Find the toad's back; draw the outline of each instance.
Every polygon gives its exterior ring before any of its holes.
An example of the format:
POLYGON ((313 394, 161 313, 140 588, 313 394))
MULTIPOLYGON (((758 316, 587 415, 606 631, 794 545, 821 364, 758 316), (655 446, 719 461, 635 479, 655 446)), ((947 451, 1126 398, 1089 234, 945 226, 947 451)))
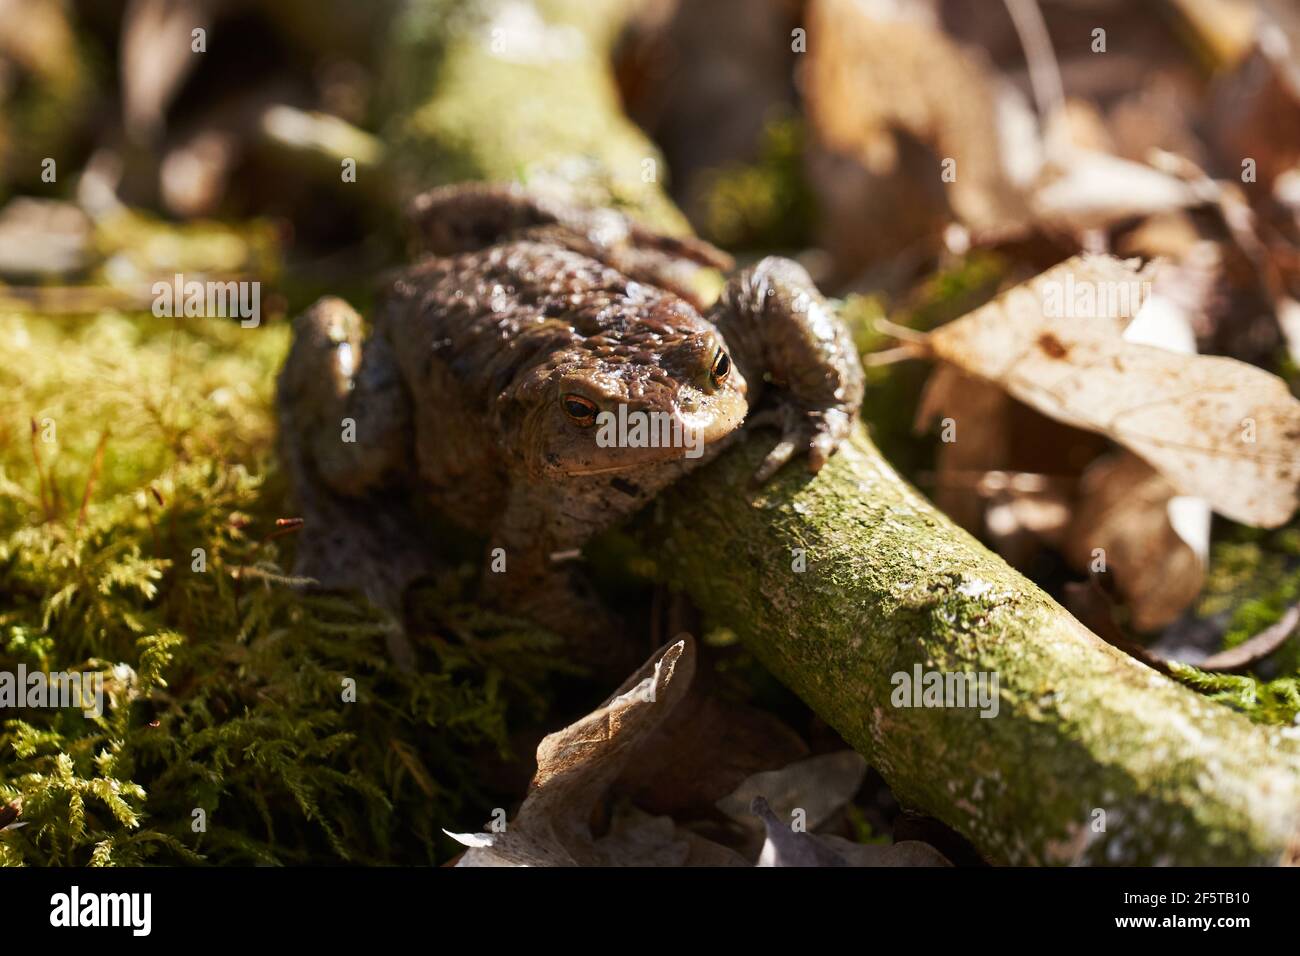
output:
POLYGON ((405 381, 415 400, 437 398, 426 390, 446 384, 457 389, 459 401, 480 414, 491 412, 496 404, 511 396, 530 372, 571 363, 621 377, 659 377, 655 356, 665 345, 707 325, 692 307, 672 293, 635 281, 584 255, 537 242, 518 241, 452 257, 425 260, 402 273, 388 294, 376 327, 392 344, 405 381), (434 365, 440 365, 452 380, 446 383, 434 365))

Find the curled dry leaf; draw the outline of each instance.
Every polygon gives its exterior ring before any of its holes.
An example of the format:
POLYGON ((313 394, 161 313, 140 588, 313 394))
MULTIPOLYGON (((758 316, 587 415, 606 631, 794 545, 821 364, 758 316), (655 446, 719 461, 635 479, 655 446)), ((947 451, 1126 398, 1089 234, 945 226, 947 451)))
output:
POLYGON ((851 749, 800 760, 781 769, 759 773, 748 778, 731 794, 717 802, 718 809, 743 826, 757 829, 759 825, 751 810, 754 799, 761 798, 773 807, 775 813, 787 820, 796 809, 802 810, 804 822, 808 829, 815 829, 851 800, 861 786, 867 770, 866 761, 851 749))
POLYGON ((1144 164, 1090 150, 1075 150, 1045 167, 1031 202, 1035 217, 1054 228, 1077 230, 1108 226, 1125 218, 1165 213, 1197 205, 1201 200, 1190 186, 1176 178, 1144 164))
POLYGON ((1278 621, 1241 644, 1207 658, 1196 665, 1202 670, 1228 672, 1242 670, 1264 659, 1276 651, 1289 639, 1300 623, 1300 604, 1292 604, 1278 621))
POLYGON ((1013 397, 1066 424, 1103 434, 1142 457, 1184 494, 1204 498, 1221 514, 1244 523, 1273 528, 1286 522, 1300 501, 1300 460, 1295 451, 1300 432, 1300 405, 1279 377, 1228 358, 1181 354, 1125 340, 1123 331, 1149 294, 1151 271, 1107 256, 1084 256, 1072 258, 928 336, 930 354, 1005 388, 1013 397))
POLYGON ((684 701, 677 706, 620 777, 616 789, 647 811, 671 815, 708 813, 718 799, 732 791, 748 777, 767 768, 783 766, 807 756, 808 748, 795 732, 771 712, 708 694, 701 681, 697 681, 684 701))
POLYGON ((1192 500, 1178 495, 1176 489, 1150 466, 1132 454, 1122 453, 1097 460, 1086 472, 1080 485, 1080 496, 1069 530, 1061 539, 1066 557, 1077 570, 1090 571, 1100 552, 1130 613, 1132 625, 1138 631, 1152 631, 1172 622, 1199 595, 1204 579, 1204 550, 1209 528, 1209 515, 1192 500), (1185 512, 1196 509, 1192 522, 1182 520, 1185 512))
POLYGON ((839 837, 796 830, 776 816, 764 797, 755 797, 751 804, 751 812, 762 821, 767 835, 756 866, 763 867, 860 867, 951 866, 950 862, 936 849, 920 841, 902 841, 893 845, 861 844, 839 837))
POLYGON ((470 848, 456 865, 462 866, 685 865, 744 865, 745 861, 732 851, 676 827, 673 821, 622 808, 616 813, 608 833, 597 839, 589 827, 594 810, 637 750, 686 694, 694 669, 694 646, 690 636, 684 635, 658 652, 595 711, 573 724, 544 738, 537 750, 538 768, 529 792, 514 819, 500 833, 448 834, 470 848))
POLYGON ((826 246, 842 265, 859 267, 879 259, 891 259, 909 245, 937 246, 942 228, 954 218, 977 232, 1024 220, 1027 210, 1008 170, 1008 151, 1002 142, 997 78, 983 51, 961 45, 943 32, 931 3, 915 0, 815 0, 806 13, 809 43, 801 81, 811 137, 809 172, 825 211, 826 246))
POLYGON ((829 834, 811 833, 852 800, 862 783, 868 767, 864 759, 851 749, 804 759, 777 770, 756 774, 744 781, 734 793, 717 802, 718 809, 749 830, 754 838, 752 847, 762 846, 757 855, 757 866, 907 866, 950 865, 937 850, 920 841, 905 841, 892 845, 863 845, 829 834))

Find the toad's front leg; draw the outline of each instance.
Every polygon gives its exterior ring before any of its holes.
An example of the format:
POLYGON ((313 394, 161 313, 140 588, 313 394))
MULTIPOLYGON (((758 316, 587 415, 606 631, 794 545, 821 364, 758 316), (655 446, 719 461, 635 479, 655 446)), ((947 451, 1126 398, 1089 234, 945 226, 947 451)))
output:
MULTIPOLYGON (((409 431, 409 410, 389 344, 382 338, 372 338, 362 354, 362 319, 345 301, 327 296, 294 320, 294 340, 278 382, 277 405, 281 459, 291 484, 291 496, 305 524, 297 542, 294 574, 324 589, 359 589, 376 605, 400 621, 404 589, 411 581, 434 567, 402 495, 398 494, 406 471, 403 440, 409 431)), ((394 659, 403 666, 413 666, 414 656, 404 634, 394 628, 389 643, 394 659)))
POLYGON ((768 257, 730 279, 709 317, 724 335, 730 352, 749 385, 749 408, 756 409, 767 387, 779 390, 779 405, 750 417, 751 424, 765 424, 773 415, 782 431, 781 439, 756 472, 755 480, 764 482, 796 454, 807 454, 810 471, 816 472, 847 437, 858 414, 864 391, 864 377, 857 351, 848 332, 800 265, 784 258, 768 257))

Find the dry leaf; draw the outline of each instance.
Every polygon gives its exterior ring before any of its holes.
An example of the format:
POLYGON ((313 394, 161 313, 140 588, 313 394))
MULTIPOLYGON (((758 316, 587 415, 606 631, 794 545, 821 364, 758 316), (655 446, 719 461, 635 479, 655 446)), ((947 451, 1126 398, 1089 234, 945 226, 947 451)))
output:
POLYGON ((88 267, 92 258, 92 227, 89 219, 81 209, 70 203, 54 200, 19 197, 12 200, 0 210, 0 274, 6 277, 47 276, 73 273, 88 267))
POLYGON ((893 257, 914 243, 937 247, 943 226, 955 217, 976 232, 1023 219, 1028 211, 1008 172, 1000 139, 999 85, 983 51, 959 45, 941 30, 932 4, 916 0, 814 0, 807 13, 808 48, 802 86, 811 136, 810 176, 822 199, 828 250, 847 267, 893 257))
POLYGON ((1066 424, 1101 433, 1138 454, 1186 494, 1207 499, 1216 511, 1243 523, 1273 528, 1286 522, 1296 508, 1300 487, 1300 463, 1294 450, 1300 434, 1300 405, 1280 378, 1232 359, 1181 354, 1125 340, 1123 332, 1150 292, 1150 272, 1109 257, 1074 257, 930 335, 930 353, 977 376, 1002 385, 1013 397, 1066 424))
POLYGON ((1256 182, 1270 190, 1276 178, 1300 164, 1300 17, 1291 1, 1261 3, 1254 47, 1249 56, 1240 60, 1232 72, 1215 83, 1207 133, 1223 168, 1238 176, 1245 159, 1251 160, 1256 182))
POLYGON ((1262 660, 1278 650, 1290 637, 1300 622, 1300 604, 1292 604, 1278 621, 1239 645, 1211 656, 1195 665, 1202 670, 1227 672, 1243 670, 1262 660))
POLYGON ((1250 0, 1173 0, 1173 5, 1196 35, 1199 41, 1211 50, 1217 64, 1235 64, 1249 54, 1257 27, 1258 10, 1250 0))
POLYGON ((815 829, 851 800, 861 786, 867 770, 866 761, 852 749, 813 757, 790 764, 783 769, 755 774, 746 780, 731 794, 717 802, 718 809, 743 825, 756 829, 758 825, 750 811, 753 800, 760 797, 770 802, 776 813, 787 820, 795 809, 802 810, 807 830, 815 829))
POLYGON ((1042 180, 1033 193, 1031 204, 1035 215, 1040 221, 1056 228, 1067 228, 1077 231, 1110 225, 1123 219, 1169 212, 1201 204, 1202 200, 1187 183, 1144 164, 1088 150, 1074 150, 1061 160, 1052 162, 1044 169, 1042 180))
POLYGON ((978 493, 974 476, 982 477, 988 470, 1009 467, 1012 452, 1011 431, 1005 426, 1009 407, 1013 402, 1001 388, 973 378, 951 364, 943 363, 934 368, 926 383, 915 414, 914 429, 923 433, 935 420, 960 411, 960 421, 955 423, 962 440, 941 442, 936 451, 934 490, 932 496, 936 504, 958 524, 977 535, 983 531, 986 502, 978 493))
MULTIPOLYGON (((1141 632, 1159 629, 1175 620, 1200 592, 1209 555, 1210 505, 1203 499, 1184 496, 1140 458, 1125 452, 1096 460, 1081 478, 1074 518, 1063 540, 1063 552, 1079 572, 1109 574, 1130 611, 1132 627, 1141 632), (1097 566, 1100 554, 1105 569, 1097 566)), ((1164 281, 1124 332, 1124 340, 1188 355, 1197 353, 1189 305, 1164 290, 1164 281)), ((1184 277, 1185 270, 1171 270, 1161 276, 1184 277)), ((1186 284, 1173 291, 1187 298, 1186 284)))
POLYGON ((1198 508, 1194 499, 1181 498, 1169 482, 1135 455, 1123 453, 1101 459, 1085 473, 1071 527, 1063 537, 1063 551, 1076 570, 1103 572, 1113 577, 1117 590, 1130 610, 1132 627, 1139 631, 1152 631, 1171 623, 1195 600, 1203 585, 1209 526, 1209 509, 1198 508), (1104 559, 1104 569, 1093 566, 1104 559))
POLYGON ((955 440, 943 441, 937 445, 932 497, 942 510, 973 534, 987 535, 1000 554, 1016 567, 1025 567, 1044 543, 1055 547, 1068 521, 1067 502, 1084 467, 1107 447, 1103 437, 1066 426, 1011 398, 1001 386, 970 376, 947 362, 934 367, 919 404, 915 423, 918 431, 931 427, 936 418, 951 417, 955 440))
POLYGON ((951 866, 950 862, 934 848, 920 841, 902 841, 893 845, 861 844, 840 837, 795 830, 776 816, 765 799, 760 796, 753 799, 750 812, 761 820, 765 829, 766 837, 756 865, 760 867, 896 867, 905 866, 951 866))
POLYGON ((543 740, 537 750, 538 768, 529 792, 517 814, 500 833, 448 834, 470 848, 456 866, 517 866, 745 864, 740 855, 676 827, 673 821, 623 809, 616 813, 608 833, 597 839, 589 827, 595 809, 637 750, 687 693, 694 667, 694 646, 690 636, 684 636, 662 649, 594 712, 543 740))
POLYGON ((709 695, 697 681, 686 698, 670 715, 618 780, 617 790, 649 812, 674 815, 709 811, 718 799, 736 788, 747 778, 763 769, 789 764, 808 755, 808 748, 795 732, 771 712, 709 695))

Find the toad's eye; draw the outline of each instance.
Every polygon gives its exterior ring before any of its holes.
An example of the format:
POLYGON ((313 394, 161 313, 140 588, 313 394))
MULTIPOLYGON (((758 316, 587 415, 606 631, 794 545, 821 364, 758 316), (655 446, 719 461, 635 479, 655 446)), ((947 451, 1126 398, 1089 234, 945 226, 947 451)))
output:
POLYGON ((561 404, 565 413, 574 423, 584 427, 594 424, 597 413, 597 406, 590 400, 580 395, 573 393, 568 393, 562 397, 561 404))
POLYGON ((732 364, 728 355, 723 349, 719 348, 714 356, 709 375, 710 382, 715 387, 719 387, 727 378, 731 370, 732 364))

